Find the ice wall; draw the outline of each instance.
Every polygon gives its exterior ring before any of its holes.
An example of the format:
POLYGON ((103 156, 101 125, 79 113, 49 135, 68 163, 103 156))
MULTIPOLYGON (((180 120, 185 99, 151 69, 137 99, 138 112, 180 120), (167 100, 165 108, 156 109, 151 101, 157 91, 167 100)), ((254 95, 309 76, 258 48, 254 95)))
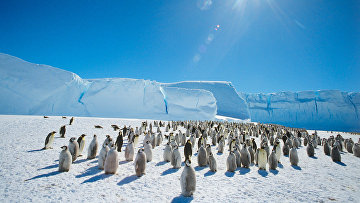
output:
POLYGON ((252 121, 268 123, 274 123, 289 126, 311 129, 336 130, 345 131, 360 131, 360 111, 360 93, 349 93, 336 90, 321 90, 319 91, 284 92, 277 93, 265 94, 261 93, 257 94, 242 94, 248 105, 250 112, 252 121))

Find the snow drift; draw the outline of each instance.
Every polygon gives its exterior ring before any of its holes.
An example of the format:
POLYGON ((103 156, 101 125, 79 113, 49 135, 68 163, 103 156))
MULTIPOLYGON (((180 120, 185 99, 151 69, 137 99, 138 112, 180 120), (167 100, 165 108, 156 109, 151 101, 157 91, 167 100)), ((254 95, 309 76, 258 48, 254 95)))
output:
POLYGON ((257 94, 243 94, 250 111, 252 121, 268 123, 275 123, 288 126, 312 129, 351 131, 360 131, 360 111, 360 93, 353 93, 343 92, 336 90, 321 90, 319 91, 285 92, 266 94, 261 93, 257 94))

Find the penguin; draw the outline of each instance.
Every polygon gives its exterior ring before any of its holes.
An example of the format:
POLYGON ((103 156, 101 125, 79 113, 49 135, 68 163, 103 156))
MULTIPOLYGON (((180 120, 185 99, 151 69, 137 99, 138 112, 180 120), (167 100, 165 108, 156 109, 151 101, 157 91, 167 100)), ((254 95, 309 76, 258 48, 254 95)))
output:
POLYGON ((171 159, 171 165, 174 166, 172 167, 176 169, 181 167, 181 156, 179 151, 178 146, 174 146, 176 147, 172 150, 171 159))
POLYGON ((230 151, 230 152, 227 158, 227 171, 232 172, 234 172, 236 170, 237 166, 236 161, 236 157, 233 151, 230 151))
POLYGON ((54 140, 54 137, 56 132, 55 131, 51 131, 53 132, 50 132, 47 136, 45 140, 45 145, 43 149, 44 150, 48 149, 52 149, 52 145, 54 140))
POLYGON ((191 159, 192 155, 192 144, 190 140, 187 140, 187 141, 184 148, 184 153, 185 159, 191 159))
POLYGON ((330 150, 331 152, 330 146, 327 140, 324 142, 323 148, 325 155, 330 156, 330 150))
POLYGON ((191 165, 191 160, 187 159, 186 161, 185 159, 185 166, 180 178, 181 189, 182 191, 182 195, 186 197, 189 197, 193 195, 196 189, 196 178, 195 171, 191 165))
MULTIPOLYGON (((111 125, 111 126, 114 130, 115 131, 119 130, 120 128, 116 125, 111 125)), ((120 132, 121 132, 121 131, 120 130, 120 132)))
POLYGON ((353 153, 353 142, 352 141, 348 141, 347 145, 346 143, 346 148, 349 153, 353 153))
POLYGON ((107 153, 104 165, 104 168, 105 174, 116 174, 119 164, 118 152, 116 151, 115 147, 112 147, 107 153))
POLYGON ((63 146, 61 147, 62 151, 60 152, 59 161, 59 172, 68 172, 70 169, 72 162, 72 157, 69 151, 67 146, 63 146))
POLYGON ((207 155, 207 153, 204 147, 202 145, 199 149, 197 158, 198 160, 198 164, 201 168, 202 167, 207 165, 207 159, 206 161, 207 155))
POLYGON ((103 145, 107 145, 110 146, 113 144, 112 137, 111 139, 110 135, 106 135, 106 139, 104 140, 103 145))
POLYGON ((331 154, 330 154, 333 161, 336 162, 341 162, 341 157, 339 147, 340 146, 336 145, 331 149, 331 154))
POLYGON ((126 161, 133 161, 134 153, 134 145, 132 141, 131 141, 126 145, 125 152, 125 157, 126 161))
POLYGON ((74 120, 74 117, 72 117, 69 122, 69 125, 73 125, 72 124, 74 120))
POLYGON ((251 138, 252 147, 254 151, 255 153, 257 149, 257 145, 256 142, 254 138, 251 138))
POLYGON ((60 135, 61 138, 65 138, 66 129, 66 125, 63 125, 60 129, 59 131, 60 135))
POLYGON ((146 164, 147 160, 146 162, 146 155, 143 149, 139 149, 135 159, 135 170, 136 176, 140 177, 141 176, 145 174, 146 164))
POLYGON ((103 127, 99 125, 94 125, 95 129, 96 128, 102 129, 103 127))
POLYGON ((265 150, 266 149, 260 148, 257 150, 259 151, 258 154, 258 159, 257 157, 258 162, 258 166, 259 170, 266 170, 267 156, 267 154, 265 150))
POLYGON ((50 118, 47 116, 43 116, 43 118, 50 118))
POLYGON ((307 146, 308 142, 307 136, 306 138, 305 136, 303 143, 304 141, 304 146, 307 146))
POLYGON ((77 140, 79 147, 79 151, 78 156, 83 156, 81 154, 83 150, 85 145, 85 141, 84 137, 87 135, 83 134, 77 139, 77 140))
POLYGON ((209 165, 210 171, 215 172, 217 171, 217 165, 216 160, 212 153, 213 152, 210 152, 209 157, 209 165))
POLYGON ((218 146, 218 153, 223 153, 224 151, 225 142, 223 138, 221 139, 220 140, 218 146))
POLYGON ((242 167, 246 168, 250 168, 249 167, 251 160, 250 154, 247 148, 246 144, 244 144, 243 147, 240 152, 241 156, 241 163, 242 167))
POLYGON ((307 148, 306 147, 307 153, 307 154, 309 157, 313 157, 315 152, 314 153, 314 148, 312 142, 309 142, 307 148))
POLYGON ((147 141, 144 145, 144 151, 146 155, 147 162, 148 162, 152 161, 152 147, 150 143, 150 141, 147 141))
POLYGON ((102 149, 100 151, 98 159, 98 165, 99 169, 103 170, 104 168, 104 166, 106 159, 107 154, 110 149, 108 146, 109 145, 103 144, 102 149))
POLYGON ((293 141, 293 146, 296 146, 294 147, 299 148, 300 144, 298 139, 296 138, 294 138, 293 141))
POLYGON ((269 169, 274 170, 276 170, 278 163, 278 159, 277 161, 275 150, 272 150, 271 154, 269 156, 268 161, 269 165, 269 169))
POLYGON ((163 140, 163 137, 161 132, 157 135, 156 142, 156 146, 160 146, 163 140))
POLYGON ((96 157, 98 149, 98 145, 97 136, 95 135, 94 134, 93 139, 90 144, 88 148, 88 154, 87 159, 94 159, 96 157))
POLYGON ((359 157, 360 157, 360 146, 359 142, 354 144, 352 149, 354 156, 359 157))
POLYGON ((77 159, 79 152, 79 146, 77 142, 75 137, 72 137, 69 141, 69 145, 68 147, 70 152, 72 156, 72 162, 73 162, 77 159))
POLYGON ((151 142, 152 149, 154 149, 156 145, 156 138, 155 134, 152 134, 150 140, 150 144, 151 142))
POLYGON ((298 156, 297 151, 295 147, 294 147, 290 150, 289 157, 291 165, 298 166, 299 159, 298 156))
POLYGON ((196 139, 194 135, 191 135, 190 137, 190 141, 192 144, 192 148, 194 148, 195 143, 196 139))
POLYGON ((121 131, 119 131, 115 144, 116 148, 117 148, 117 152, 121 152, 121 150, 123 143, 123 136, 121 131))
POLYGON ((255 155, 254 150, 253 151, 251 144, 248 148, 248 149, 250 156, 250 164, 254 164, 254 163, 255 159, 254 161, 255 156, 254 158, 255 155))
POLYGON ((290 149, 289 148, 288 144, 285 143, 282 149, 284 156, 288 156, 289 154, 290 149))
POLYGON ((163 156, 165 162, 169 162, 171 161, 172 149, 169 142, 168 142, 165 147, 164 151, 163 156))
POLYGON ((280 141, 278 140, 276 140, 275 143, 274 147, 276 158, 278 162, 279 163, 280 163, 281 153, 280 141))
POLYGON ((241 167, 241 155, 237 147, 234 147, 232 151, 233 151, 234 155, 235 153, 236 163, 237 167, 241 167))
POLYGON ((207 156, 206 159, 207 161, 207 165, 208 163, 209 154, 211 153, 211 145, 209 144, 207 144, 206 149, 207 154, 206 152, 207 156))

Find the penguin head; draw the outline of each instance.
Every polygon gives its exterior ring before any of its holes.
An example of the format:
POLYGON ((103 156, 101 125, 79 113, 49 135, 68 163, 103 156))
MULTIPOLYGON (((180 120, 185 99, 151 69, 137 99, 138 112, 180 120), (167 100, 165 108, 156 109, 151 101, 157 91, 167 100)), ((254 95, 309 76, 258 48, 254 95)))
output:
POLYGON ((190 159, 186 159, 185 161, 185 165, 188 167, 192 166, 191 165, 191 160, 190 159))
POLYGON ((67 150, 68 147, 67 146, 66 146, 59 147, 63 150, 67 150))
POLYGON ((110 135, 106 135, 107 138, 110 138, 110 135))
POLYGON ((73 142, 77 139, 75 137, 71 137, 73 138, 69 138, 71 139, 68 141, 73 142))
POLYGON ((93 137, 96 138, 97 136, 95 133, 93 137))
POLYGON ((84 134, 82 134, 81 137, 83 138, 87 135, 84 134))
POLYGON ((54 134, 57 132, 55 131, 53 131, 50 133, 54 134))

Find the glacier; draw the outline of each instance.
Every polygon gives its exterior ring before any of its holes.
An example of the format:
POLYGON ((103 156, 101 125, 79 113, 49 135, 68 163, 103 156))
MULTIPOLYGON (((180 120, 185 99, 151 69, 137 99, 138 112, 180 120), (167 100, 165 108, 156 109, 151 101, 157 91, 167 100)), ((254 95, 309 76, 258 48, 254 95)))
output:
POLYGON ((268 93, 245 93, 236 91, 231 82, 221 81, 190 81, 171 83, 162 83, 148 80, 120 78, 84 79, 74 73, 45 65, 34 64, 0 52, 0 114, 11 115, 59 115, 97 117, 135 118, 144 119, 179 120, 215 120, 219 118, 225 119, 279 124, 294 127, 325 130, 360 131, 360 93, 334 90, 268 93))

